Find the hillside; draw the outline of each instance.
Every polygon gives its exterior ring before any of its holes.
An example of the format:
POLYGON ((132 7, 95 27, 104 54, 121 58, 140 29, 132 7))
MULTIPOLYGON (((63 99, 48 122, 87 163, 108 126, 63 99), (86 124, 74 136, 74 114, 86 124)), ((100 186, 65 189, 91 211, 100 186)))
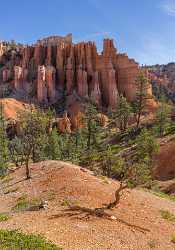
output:
POLYGON ((25 110, 30 108, 30 105, 20 100, 18 100, 14 98, 2 98, 4 99, 0 99, 0 104, 2 103, 4 110, 4 115, 7 120, 9 119, 10 121, 12 119, 16 120, 19 113, 20 112, 26 111, 25 110))
POLYGON ((8 212, 10 216, 9 220, 0 223, 1 228, 6 229, 18 229, 28 233, 39 233, 43 234, 49 239, 61 247, 66 250, 80 250, 85 249, 100 250, 104 249, 117 250, 115 249, 145 250, 150 249, 155 245, 155 249, 164 250, 173 250, 175 245, 171 242, 171 238, 174 233, 174 223, 162 218, 159 210, 168 211, 175 214, 175 209, 174 202, 154 196, 153 194, 140 190, 125 190, 122 196, 118 207, 108 213, 116 216, 117 220, 110 220, 90 216, 90 218, 83 219, 83 214, 68 216, 65 211, 69 203, 92 208, 97 207, 114 199, 114 191, 118 188, 119 183, 110 179, 94 176, 92 172, 70 164, 58 161, 47 161, 31 165, 32 171, 32 180, 24 180, 24 168, 17 169, 1 182, 0 213, 8 212), (48 200, 49 207, 47 210, 33 211, 22 211, 22 207, 18 206, 18 211, 11 209, 21 201, 26 199, 33 200, 41 199, 48 200), (150 232, 142 232, 127 223, 137 226, 143 227, 150 230, 150 232))
POLYGON ((145 67, 149 70, 151 82, 153 87, 153 94, 158 97, 160 96, 160 92, 164 93, 167 98, 174 102, 175 102, 175 63, 168 63, 170 64, 160 65, 156 65, 145 67))

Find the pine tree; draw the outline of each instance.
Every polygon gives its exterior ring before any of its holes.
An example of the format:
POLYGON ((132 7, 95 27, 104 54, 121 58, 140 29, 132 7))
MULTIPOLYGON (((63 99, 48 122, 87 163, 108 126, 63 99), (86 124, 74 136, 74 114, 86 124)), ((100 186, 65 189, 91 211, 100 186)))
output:
POLYGON ((79 164, 81 157, 85 152, 86 148, 86 137, 85 139, 86 134, 84 133, 84 129, 82 128, 78 128, 72 133, 74 148, 71 150, 73 150, 73 154, 74 158, 73 156, 74 159, 73 159, 75 163, 79 164))
POLYGON ((136 157, 137 155, 137 161, 141 163, 145 163, 149 165, 151 165, 153 157, 159 150, 159 146, 154 137, 147 129, 143 129, 141 133, 137 138, 136 140, 137 148, 137 152, 136 157))
POLYGON ((46 154, 46 156, 48 159, 55 160, 59 160, 61 157, 61 155, 59 141, 59 136, 56 128, 54 128, 51 132, 49 136, 48 137, 48 142, 45 150, 46 154))
POLYGON ((136 80, 136 86, 137 90, 136 95, 136 100, 134 104, 134 109, 136 116, 137 128, 139 127, 140 123, 141 116, 144 109, 145 108, 146 100, 150 99, 150 96, 148 94, 149 83, 147 78, 144 73, 140 73, 136 80))
POLYGON ((69 161, 74 162, 76 149, 75 141, 73 136, 71 135, 73 134, 65 133, 63 135, 62 133, 59 137, 60 154, 60 156, 61 160, 65 161, 69 161))
POLYGON ((47 143, 47 129, 49 126, 49 120, 46 114, 42 111, 38 109, 31 108, 31 110, 30 111, 26 110, 26 112, 20 113, 19 118, 21 126, 22 133, 21 140, 23 148, 23 156, 25 160, 26 172, 26 177, 27 179, 31 178, 29 164, 30 159, 34 162, 36 162, 42 159, 46 141, 47 143))
POLYGON ((87 148, 88 150, 92 149, 93 146, 97 147, 98 142, 98 138, 100 127, 98 124, 97 119, 97 113, 98 113, 96 108, 92 103, 88 103, 87 107, 86 105, 85 119, 86 127, 85 132, 87 140, 87 148))
POLYGON ((129 163, 125 173, 125 177, 128 182, 131 186, 135 186, 144 184, 151 185, 152 178, 152 174, 153 158, 159 151, 159 145, 156 140, 154 136, 146 129, 143 129, 141 133, 136 139, 136 145, 137 145, 134 159, 132 159, 129 163))
POLYGON ((20 138, 16 136, 16 137, 9 142, 9 149, 10 155, 10 159, 15 165, 17 168, 20 164, 21 166, 24 162, 23 153, 23 146, 21 138, 20 138))
POLYGON ((156 127, 155 127, 157 132, 160 137, 164 136, 167 126, 170 124, 170 114, 171 108, 166 104, 165 99, 163 96, 160 99, 160 105, 158 109, 157 108, 156 117, 156 127))
POLYGON ((124 167, 124 162, 120 157, 116 157, 110 145, 107 145, 106 149, 105 150, 101 152, 102 164, 103 175, 105 175, 109 177, 121 177, 122 173, 123 175, 124 167))
POLYGON ((129 103, 127 102, 126 98, 121 95, 119 98, 118 104, 117 106, 117 110, 115 114, 116 123, 117 123, 121 132, 127 131, 126 130, 128 125, 128 121, 131 113, 131 107, 129 103))
POLYGON ((0 107, 0 176, 2 176, 6 174, 8 166, 8 140, 7 136, 6 131, 5 121, 3 113, 3 106, 1 102, 0 107))

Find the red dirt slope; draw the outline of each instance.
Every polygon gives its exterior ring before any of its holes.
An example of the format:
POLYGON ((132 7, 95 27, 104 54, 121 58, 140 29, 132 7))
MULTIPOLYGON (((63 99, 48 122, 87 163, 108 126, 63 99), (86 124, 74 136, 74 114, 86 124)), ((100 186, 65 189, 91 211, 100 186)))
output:
POLYGON ((120 184, 117 182, 96 177, 90 172, 73 165, 67 163, 56 161, 48 161, 31 165, 33 178, 29 181, 24 180, 24 168, 19 169, 10 175, 10 178, 5 181, 1 182, 0 208, 0 212, 10 212, 12 217, 7 222, 0 222, 0 227, 8 229, 19 229, 25 232, 40 233, 60 246, 65 250, 118 250, 122 249, 135 250, 149 250, 152 242, 156 245, 155 249, 165 250, 171 250, 175 249, 175 245, 171 241, 171 237, 174 232, 174 224, 161 218, 160 209, 165 209, 175 214, 175 207, 173 202, 156 197, 149 193, 139 190, 125 190, 118 207, 109 212, 124 221, 111 221, 106 219, 93 217, 88 220, 82 218, 83 215, 67 217, 63 216, 68 202, 93 208, 107 202, 113 200, 113 196, 116 189, 120 184), (16 203, 18 198, 24 195, 25 193, 31 199, 38 198, 42 198, 49 201, 49 209, 44 211, 24 212, 12 213, 11 209, 16 203), (143 233, 125 224, 124 222, 147 228, 151 231, 143 233), (9 194, 3 194, 4 192, 9 194))
POLYGON ((155 168, 154 175, 156 179, 163 181, 170 180, 174 178, 175 178, 175 140, 166 143, 162 146, 161 147, 160 152, 156 158, 155 161, 155 168))
POLYGON ((23 102, 13 98, 3 98, 5 99, 0 99, 0 103, 2 103, 4 108, 4 112, 6 119, 16 119, 17 117, 17 113, 20 111, 25 111, 26 108, 29 108, 29 104, 27 104, 23 102))

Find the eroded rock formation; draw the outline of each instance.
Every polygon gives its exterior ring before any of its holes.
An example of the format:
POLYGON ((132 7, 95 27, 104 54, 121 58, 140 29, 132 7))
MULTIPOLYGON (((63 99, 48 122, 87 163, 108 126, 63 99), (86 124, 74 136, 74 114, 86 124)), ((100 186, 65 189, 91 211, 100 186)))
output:
POLYGON ((54 46, 55 45, 59 45, 57 44, 64 43, 71 44, 72 42, 72 34, 69 34, 64 37, 58 36, 51 36, 37 41, 37 44, 44 46, 50 45, 54 46))
POLYGON ((19 66, 15 66, 14 69, 14 86, 16 91, 17 89, 17 91, 23 88, 24 79, 23 76, 23 68, 19 66))
POLYGON ((4 50, 4 46, 2 42, 0 42, 0 57, 4 54, 5 48, 4 50))
POLYGON ((5 68, 2 72, 2 81, 4 82, 8 82, 10 80, 11 76, 11 71, 9 69, 5 68))
POLYGON ((38 70, 37 83, 37 100, 41 103, 47 103, 47 94, 46 79, 46 69, 44 65, 42 66, 38 66, 38 70))
MULTIPOLYGON (((12 85, 17 92, 23 90, 22 94, 30 98, 30 94, 40 104, 50 105, 56 103, 65 103, 65 107, 62 111, 67 110, 72 123, 76 126, 77 121, 73 118, 81 111, 81 103, 90 99, 99 106, 105 108, 116 108, 118 97, 121 93, 130 101, 134 100, 136 96, 136 86, 135 81, 140 71, 140 67, 133 59, 129 59, 126 54, 119 54, 114 45, 113 40, 104 38, 103 49, 102 53, 98 54, 95 42, 83 42, 76 44, 72 44, 72 35, 64 37, 53 36, 40 40, 35 44, 31 46, 24 46, 15 51, 11 52, 10 67, 8 67, 9 63, 9 55, 6 54, 2 45, 0 43, 0 59, 3 58, 3 69, 0 68, 0 84, 11 80, 12 85), (76 106, 76 109, 71 107, 76 106)), ((151 93, 151 87, 148 91, 151 93)))
POLYGON ((64 133, 71 133, 71 122, 67 115, 67 112, 65 112, 63 116, 63 118, 58 118, 56 122, 57 123, 57 127, 59 131, 59 132, 64 133))

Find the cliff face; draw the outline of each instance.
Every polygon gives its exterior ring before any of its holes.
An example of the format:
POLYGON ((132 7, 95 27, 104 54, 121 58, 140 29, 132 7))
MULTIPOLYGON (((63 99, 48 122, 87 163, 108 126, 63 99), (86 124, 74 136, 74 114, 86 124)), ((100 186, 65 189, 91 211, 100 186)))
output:
POLYGON ((57 102, 64 97, 66 105, 66 110, 70 108, 76 104, 77 105, 87 98, 92 100, 100 106, 113 108, 116 107, 118 95, 123 94, 130 101, 135 100, 136 90, 135 80, 140 70, 139 66, 133 59, 129 59, 126 54, 119 54, 113 44, 113 40, 105 39, 103 45, 103 50, 101 54, 98 53, 95 43, 92 42, 73 44, 71 35, 64 37, 50 37, 39 41, 34 45, 21 47, 17 50, 11 50, 10 55, 1 43, 0 49, 0 61, 1 65, 0 72, 0 84, 2 85, 8 82, 16 94, 22 93, 26 97, 30 97, 31 93, 34 99, 41 104, 52 104, 57 102))

